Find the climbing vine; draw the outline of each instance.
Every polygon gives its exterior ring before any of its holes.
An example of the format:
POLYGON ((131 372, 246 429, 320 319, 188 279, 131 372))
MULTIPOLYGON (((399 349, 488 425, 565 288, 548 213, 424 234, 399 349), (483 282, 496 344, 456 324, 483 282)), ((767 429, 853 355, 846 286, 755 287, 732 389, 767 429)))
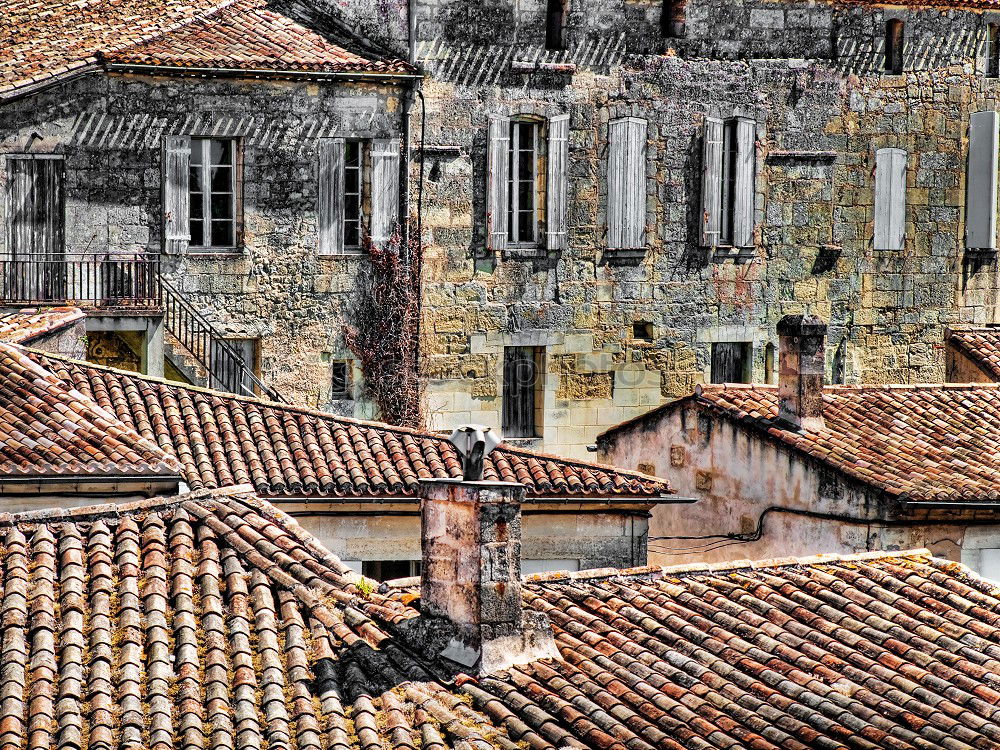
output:
POLYGON ((366 394, 379 408, 381 419, 390 423, 405 426, 420 426, 420 382, 418 370, 418 345, 420 306, 420 263, 419 240, 412 241, 409 248, 405 248, 399 228, 381 249, 367 237, 364 242, 370 262, 358 281, 358 289, 344 334, 347 345, 357 358, 364 376, 366 394))

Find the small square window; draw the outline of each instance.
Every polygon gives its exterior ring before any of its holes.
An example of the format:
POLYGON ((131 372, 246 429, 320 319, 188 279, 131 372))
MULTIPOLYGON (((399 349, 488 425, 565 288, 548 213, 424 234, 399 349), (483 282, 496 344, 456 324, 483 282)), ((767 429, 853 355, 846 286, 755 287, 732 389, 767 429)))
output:
POLYGON ((350 383, 350 370, 347 362, 341 361, 332 363, 331 392, 331 400, 348 400, 352 398, 350 383))
POLYGON ((637 341, 650 342, 653 340, 654 336, 653 323, 646 321, 635 321, 633 324, 633 339, 637 341))

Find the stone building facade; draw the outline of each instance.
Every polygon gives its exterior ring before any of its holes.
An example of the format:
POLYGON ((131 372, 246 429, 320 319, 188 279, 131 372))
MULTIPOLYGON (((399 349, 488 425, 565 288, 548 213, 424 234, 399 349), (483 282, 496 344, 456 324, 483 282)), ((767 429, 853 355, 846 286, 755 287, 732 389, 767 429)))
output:
MULTIPOLYGON (((423 146, 424 308, 423 364, 427 378, 428 419, 438 427, 465 421, 503 424, 505 348, 526 346, 536 353, 536 443, 564 455, 582 455, 601 430, 714 379, 774 382, 775 322, 786 313, 813 313, 830 322, 828 376, 843 383, 941 382, 945 376, 944 330, 950 324, 996 322, 998 289, 995 245, 966 248, 966 187, 971 113, 997 110, 996 17, 975 0, 945 8, 906 4, 692 0, 669 2, 590 2, 565 8, 561 39, 547 38, 547 21, 559 21, 562 5, 536 2, 440 0, 416 4, 417 59, 423 70, 428 122, 423 146), (542 141, 559 116, 568 115, 565 242, 493 249, 488 232, 491 116, 538 122, 542 141), (753 150, 744 149, 743 238, 726 244, 704 237, 707 121, 748 120, 753 150), (612 128, 626 118, 645 122, 645 225, 639 246, 622 250, 612 235, 612 128)), ((550 179, 543 147, 539 149, 538 183, 550 179)), ((548 201, 539 196, 539 221, 544 224, 548 201)))

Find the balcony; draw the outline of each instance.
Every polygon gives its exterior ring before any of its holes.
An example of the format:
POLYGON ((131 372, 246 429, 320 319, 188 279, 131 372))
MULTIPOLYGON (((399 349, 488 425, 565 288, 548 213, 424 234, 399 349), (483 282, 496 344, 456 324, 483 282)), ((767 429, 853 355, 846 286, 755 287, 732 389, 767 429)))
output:
POLYGON ((138 314, 162 310, 160 255, 152 253, 117 254, 105 253, 28 254, 0 257, 0 305, 72 305, 80 307, 129 311, 138 314))

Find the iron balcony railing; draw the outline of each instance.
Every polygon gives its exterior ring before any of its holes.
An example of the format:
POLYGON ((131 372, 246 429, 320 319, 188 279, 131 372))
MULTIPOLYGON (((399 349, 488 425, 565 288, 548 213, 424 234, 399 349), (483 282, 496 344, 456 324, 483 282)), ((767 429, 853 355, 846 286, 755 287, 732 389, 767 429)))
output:
POLYGON ((160 304, 160 259, 158 254, 136 253, 123 254, 109 253, 68 253, 64 254, 22 254, 0 257, 0 304, 72 304, 88 306, 142 308, 157 308, 160 304))
POLYGON ((238 351, 223 338, 223 334, 206 319, 165 279, 161 277, 160 284, 165 326, 208 374, 209 387, 242 395, 263 397, 276 402, 287 403, 276 390, 266 385, 257 377, 238 351))

